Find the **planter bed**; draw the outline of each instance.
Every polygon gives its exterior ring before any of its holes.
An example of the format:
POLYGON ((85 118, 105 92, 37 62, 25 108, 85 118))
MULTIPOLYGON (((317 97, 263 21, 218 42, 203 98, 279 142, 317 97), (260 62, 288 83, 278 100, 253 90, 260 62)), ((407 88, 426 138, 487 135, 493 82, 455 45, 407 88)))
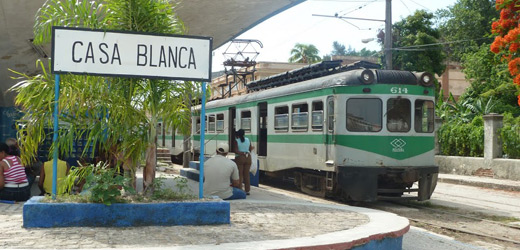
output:
POLYGON ((230 206, 229 202, 220 200, 180 202, 158 203, 120 203, 107 206, 103 204, 87 203, 48 203, 40 202, 43 196, 35 196, 25 203, 23 207, 23 226, 27 228, 40 227, 117 227, 140 226, 162 226, 185 225, 195 225, 230 224, 230 206))

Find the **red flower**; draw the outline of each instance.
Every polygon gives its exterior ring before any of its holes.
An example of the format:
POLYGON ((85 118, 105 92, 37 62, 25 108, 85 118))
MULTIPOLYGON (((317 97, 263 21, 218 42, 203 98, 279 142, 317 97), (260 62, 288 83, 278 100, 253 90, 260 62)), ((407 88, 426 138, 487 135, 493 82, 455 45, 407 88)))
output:
POLYGON ((515 75, 517 76, 513 79, 513 83, 520 86, 520 75, 515 75))
POLYGON ((509 61, 508 66, 509 71, 512 76, 520 75, 519 74, 520 58, 514 58, 513 60, 509 61))

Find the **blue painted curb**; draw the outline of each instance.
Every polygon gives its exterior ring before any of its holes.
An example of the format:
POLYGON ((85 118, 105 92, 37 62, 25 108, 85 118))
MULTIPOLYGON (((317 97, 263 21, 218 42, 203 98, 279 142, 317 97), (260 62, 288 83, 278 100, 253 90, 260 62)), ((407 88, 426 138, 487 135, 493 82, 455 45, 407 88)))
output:
POLYGON ((197 225, 230 224, 230 202, 219 200, 212 201, 194 202, 144 203, 120 203, 107 206, 103 204, 87 203, 43 203, 39 201, 44 197, 33 197, 23 205, 23 226, 27 228, 41 227, 45 228, 54 227, 117 227, 140 226, 162 226, 185 225, 197 225))

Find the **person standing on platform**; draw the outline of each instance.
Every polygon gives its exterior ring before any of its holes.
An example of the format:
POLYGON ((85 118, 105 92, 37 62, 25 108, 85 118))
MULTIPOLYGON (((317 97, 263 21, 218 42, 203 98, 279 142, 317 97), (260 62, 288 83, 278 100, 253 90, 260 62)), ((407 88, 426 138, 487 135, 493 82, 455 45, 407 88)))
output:
POLYGON ((239 129, 236 133, 235 141, 235 155, 236 153, 235 161, 237 165, 239 170, 241 188, 244 182, 244 189, 247 195, 249 195, 250 189, 250 175, 249 175, 251 164, 252 164, 250 152, 254 149, 249 139, 245 137, 245 132, 243 129, 239 129))
POLYGON ((245 199, 246 195, 244 191, 240 189, 238 166, 231 160, 226 157, 229 151, 229 145, 226 143, 221 143, 217 146, 216 155, 204 162, 204 187, 203 185, 204 196, 218 196, 222 199, 226 200, 241 199, 245 199))

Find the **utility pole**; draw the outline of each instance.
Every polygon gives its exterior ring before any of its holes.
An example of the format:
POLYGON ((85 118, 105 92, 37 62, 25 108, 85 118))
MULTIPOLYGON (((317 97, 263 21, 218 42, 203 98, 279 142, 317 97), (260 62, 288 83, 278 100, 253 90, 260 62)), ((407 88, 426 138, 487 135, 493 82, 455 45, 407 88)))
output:
POLYGON ((386 69, 392 70, 392 15, 391 0, 386 0, 386 7, 385 26, 384 48, 384 52, 386 64, 386 69))

